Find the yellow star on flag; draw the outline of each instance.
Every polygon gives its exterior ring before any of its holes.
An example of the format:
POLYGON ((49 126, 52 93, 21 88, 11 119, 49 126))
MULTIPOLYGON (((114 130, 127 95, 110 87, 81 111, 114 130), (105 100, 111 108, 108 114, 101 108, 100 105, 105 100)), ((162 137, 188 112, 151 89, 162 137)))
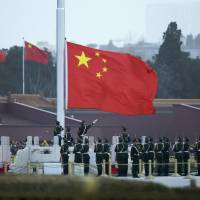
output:
POLYGON ((32 45, 30 44, 28 44, 28 48, 32 48, 32 45))
POLYGON ((101 53, 97 52, 96 51, 95 56, 99 57, 101 55, 99 54, 101 53))
POLYGON ((83 51, 82 52, 80 56, 76 55, 75 57, 79 60, 78 66, 85 65, 88 69, 89 65, 88 67, 88 61, 92 60, 90 59, 92 58, 87 57, 83 51))
POLYGON ((108 70, 108 68, 107 67, 103 67, 102 70, 103 72, 107 72, 108 70))
POLYGON ((100 79, 102 76, 101 72, 97 72, 96 75, 96 77, 100 79))
POLYGON ((102 59, 102 60, 105 64, 107 61, 106 59, 102 59))

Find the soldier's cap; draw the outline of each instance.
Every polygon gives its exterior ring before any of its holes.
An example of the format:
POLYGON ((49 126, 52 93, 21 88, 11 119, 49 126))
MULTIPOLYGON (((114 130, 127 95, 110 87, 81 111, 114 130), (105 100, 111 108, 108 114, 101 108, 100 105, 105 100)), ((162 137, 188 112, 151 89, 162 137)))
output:
POLYGON ((137 138, 134 138, 133 141, 133 143, 137 142, 137 138))
POLYGON ((182 141, 181 137, 178 137, 177 141, 180 142, 182 141))
POLYGON ((159 142, 161 142, 166 139, 159 137, 159 142))
POLYGON ((189 142, 189 139, 186 137, 184 137, 184 141, 189 142))
POLYGON ((137 139, 140 144, 142 140, 140 139, 142 138, 137 138, 137 139))
POLYGON ((56 121, 56 124, 59 125, 61 123, 58 121, 56 121))
POLYGON ((102 142, 101 138, 98 137, 97 141, 100 143, 102 142))
POLYGON ((128 129, 124 126, 122 126, 122 130, 125 131, 128 129))
POLYGON ((108 143, 108 139, 106 138, 104 138, 104 143, 108 143))
POLYGON ((149 141, 152 142, 153 140, 153 138, 151 137, 149 137, 149 141))

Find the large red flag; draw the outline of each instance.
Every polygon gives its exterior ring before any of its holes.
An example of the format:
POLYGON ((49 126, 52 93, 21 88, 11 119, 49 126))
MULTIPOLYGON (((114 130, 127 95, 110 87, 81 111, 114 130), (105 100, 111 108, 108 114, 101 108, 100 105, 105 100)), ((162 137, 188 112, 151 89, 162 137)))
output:
POLYGON ((30 61, 38 62, 39 63, 44 64, 48 64, 48 53, 42 50, 30 43, 25 41, 25 60, 30 61))
POLYGON ((6 58, 6 53, 5 52, 0 50, 0 63, 1 63, 5 62, 6 58))
POLYGON ((138 58, 129 54, 104 51, 79 45, 71 43, 67 43, 68 51, 68 108, 92 108, 108 112, 130 115, 137 115, 152 114, 156 112, 152 104, 152 102, 156 95, 157 91, 157 79, 156 72, 148 65, 138 58))

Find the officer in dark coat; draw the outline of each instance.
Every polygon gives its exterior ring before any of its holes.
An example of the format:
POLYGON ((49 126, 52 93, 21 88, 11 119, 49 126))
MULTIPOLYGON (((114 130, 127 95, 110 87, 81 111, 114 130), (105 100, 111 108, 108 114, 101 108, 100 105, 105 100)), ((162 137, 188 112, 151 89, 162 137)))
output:
POLYGON ((74 163, 82 163, 83 162, 82 159, 82 152, 81 154, 82 150, 82 139, 81 138, 77 138, 77 143, 74 148, 73 152, 75 155, 74 159, 74 163))
POLYGON ((150 146, 149 143, 149 139, 147 136, 145 139, 145 142, 143 146, 143 157, 145 172, 145 176, 148 176, 149 174, 149 165, 148 167, 149 163, 148 165, 149 157, 149 150, 150 146))
POLYGON ((175 159, 177 159, 178 165, 178 170, 177 170, 179 175, 182 175, 182 169, 183 153, 183 144, 181 138, 179 137, 177 141, 175 143, 173 147, 173 151, 175 152, 175 159))
POLYGON ((134 139, 133 142, 133 144, 131 148, 131 153, 130 157, 131 155, 132 165, 132 176, 135 178, 139 178, 138 174, 139 170, 139 159, 140 153, 138 148, 137 147, 137 139, 134 139))
POLYGON ((69 152, 68 147, 69 147, 67 143, 64 143, 61 147, 60 151, 61 155, 63 170, 63 174, 66 175, 68 174, 68 164, 69 154, 68 156, 69 152))
POLYGON ((162 174, 163 164, 162 166, 163 162, 163 153, 164 145, 162 139, 163 138, 159 138, 159 140, 157 144, 155 146, 155 152, 157 164, 157 170, 158 176, 161 176, 162 174))
POLYGON ((123 155, 121 155, 122 157, 122 165, 123 163, 122 168, 122 176, 127 176, 128 168, 128 140, 124 140, 123 142, 123 146, 121 154, 123 155))
POLYGON ((136 140, 136 146, 139 152, 139 159, 143 160, 143 146, 141 142, 141 140, 142 139, 138 138, 136 140))
POLYGON ((200 176, 200 136, 197 140, 197 142, 195 144, 195 149, 194 147, 195 153, 195 158, 197 163, 198 173, 197 175, 200 176))
POLYGON ((83 139, 83 138, 87 133, 87 132, 98 120, 97 119, 95 120, 91 123, 92 124, 86 125, 85 121, 83 121, 82 120, 81 125, 78 130, 78 137, 82 139, 83 139))
POLYGON ((71 129, 72 128, 68 127, 67 126, 65 134, 63 139, 65 143, 66 142, 68 145, 69 147, 70 145, 70 147, 74 145, 74 141, 73 137, 71 133, 71 129))
POLYGON ((190 157, 190 150, 189 139, 186 137, 184 137, 183 144, 183 155, 184 169, 184 176, 187 176, 188 172, 188 161, 190 157))
POLYGON ((127 128, 123 126, 122 127, 122 132, 120 136, 122 137, 123 142, 130 144, 131 142, 130 136, 129 135, 127 131, 127 128))
POLYGON ((170 146, 169 139, 165 137, 163 137, 163 151, 162 149, 163 153, 163 172, 164 176, 168 176, 169 170, 169 156, 170 146))
POLYGON ((154 165, 155 153, 155 145, 153 141, 153 138, 150 137, 149 140, 149 144, 148 155, 148 159, 151 160, 152 165, 151 168, 152 172, 150 173, 153 174, 153 165, 154 167, 153 163, 154 165))
POLYGON ((82 145, 82 151, 81 149, 83 164, 84 162, 84 175, 88 175, 89 171, 90 156, 89 155, 89 141, 87 137, 86 139, 85 137, 84 142, 82 145))
POLYGON ((103 160, 105 160, 106 166, 105 165, 106 169, 105 167, 105 172, 108 176, 109 174, 109 166, 110 152, 110 146, 108 141, 105 137, 103 143, 103 152, 102 157, 103 155, 103 160))
POLYGON ((62 137, 61 139, 61 133, 64 129, 60 124, 60 122, 58 121, 56 121, 56 125, 54 129, 54 136, 58 136, 59 140, 59 144, 61 147, 61 141, 62 137))
POLYGON ((123 161, 123 156, 122 152, 123 148, 123 141, 122 137, 119 137, 119 139, 118 143, 115 148, 116 155, 116 159, 118 166, 118 176, 123 176, 123 165, 122 167, 123 161))
POLYGON ((103 155, 103 149, 102 140, 99 138, 98 137, 97 143, 95 145, 94 151, 96 154, 96 161, 98 173, 98 176, 101 176, 102 174, 102 169, 103 155))

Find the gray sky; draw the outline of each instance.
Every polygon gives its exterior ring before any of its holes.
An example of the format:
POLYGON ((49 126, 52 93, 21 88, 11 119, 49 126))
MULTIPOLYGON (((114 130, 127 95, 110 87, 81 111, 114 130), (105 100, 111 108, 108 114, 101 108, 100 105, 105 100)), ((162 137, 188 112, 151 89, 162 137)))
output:
MULTIPOLYGON (((83 44, 92 43, 105 44, 111 39, 118 41, 122 40, 126 42, 135 42, 139 40, 144 39, 150 42, 156 42, 161 41, 162 33, 166 30, 167 26, 170 21, 177 21, 179 26, 182 30, 183 34, 193 33, 195 35, 200 33, 200 28, 198 20, 200 17, 200 0, 66 0, 66 37, 71 41, 83 44)), ((36 43, 39 41, 46 41, 51 44, 55 44, 56 34, 56 6, 57 0, 0 0, 0 37, 0 48, 7 48, 14 45, 22 45, 22 36, 29 42, 36 43)))

